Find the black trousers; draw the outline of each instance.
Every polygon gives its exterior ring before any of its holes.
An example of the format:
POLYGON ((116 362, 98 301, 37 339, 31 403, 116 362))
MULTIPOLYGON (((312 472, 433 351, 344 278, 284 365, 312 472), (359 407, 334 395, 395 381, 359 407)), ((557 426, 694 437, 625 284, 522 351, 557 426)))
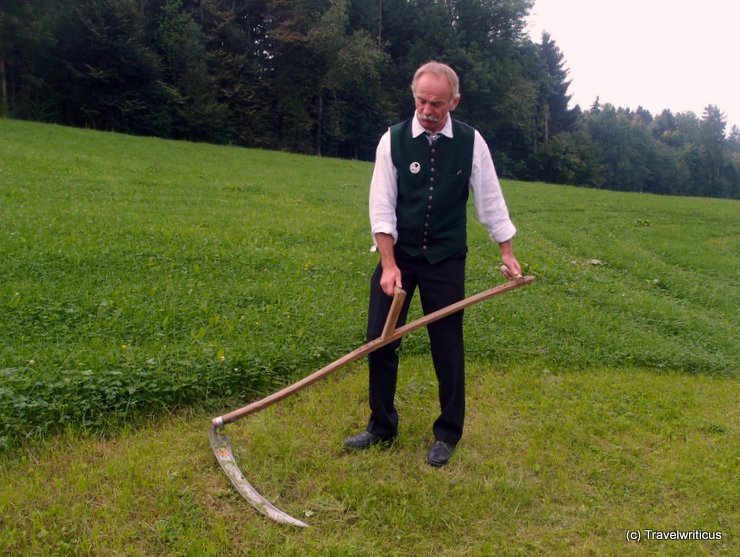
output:
MULTIPOLYGON (((461 311, 427 326, 433 362, 438 382, 440 414, 433 425, 433 432, 436 440, 456 445, 462 435, 465 409, 463 321, 463 312, 461 311)), ((418 286, 423 311, 425 315, 464 299, 464 287, 466 250, 435 265, 430 264, 423 256, 412 257, 397 249, 395 255, 397 264, 401 272, 403 287, 408 294, 397 325, 405 324, 409 305, 415 291, 418 286)), ((377 435, 386 437, 396 435, 398 428, 398 414, 394 405, 399 361, 397 352, 401 339, 369 354, 369 400, 371 415, 367 430, 377 435)), ((380 287, 381 268, 379 264, 371 279, 367 334, 368 341, 378 338, 382 332, 392 300, 380 287)))

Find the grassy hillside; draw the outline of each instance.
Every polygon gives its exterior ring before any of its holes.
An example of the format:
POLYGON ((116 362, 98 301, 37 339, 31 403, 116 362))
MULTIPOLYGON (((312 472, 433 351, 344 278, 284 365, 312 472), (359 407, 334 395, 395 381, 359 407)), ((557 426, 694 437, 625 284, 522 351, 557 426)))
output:
MULTIPOLYGON (((306 394, 234 427, 234 437, 255 481, 266 495, 316 526, 305 534, 269 525, 235 496, 216 466, 205 436, 210 411, 221 413, 319 368, 363 343, 368 278, 375 265, 365 212, 371 164, 141 138, 0 119, 0 444, 6 448, 0 497, 0 546, 11 553, 106 554, 429 554, 442 542, 441 555, 534 554, 737 554, 738 493, 727 488, 737 479, 740 288, 740 204, 735 201, 662 197, 504 181, 505 193, 517 228, 516 255, 538 282, 466 312, 471 411, 465 442, 451 467, 435 472, 422 463, 436 400, 424 333, 406 338, 399 403, 407 425, 395 449, 361 458, 340 453, 341 438, 365 421, 364 368, 359 364, 306 394), (625 530, 644 528, 722 530, 722 542, 625 543, 625 530), (75 440, 79 432, 115 432, 111 440, 75 440), (25 440, 60 430, 68 434, 43 440, 25 440)), ((497 251, 471 213, 468 292, 473 293, 499 283, 497 251)))

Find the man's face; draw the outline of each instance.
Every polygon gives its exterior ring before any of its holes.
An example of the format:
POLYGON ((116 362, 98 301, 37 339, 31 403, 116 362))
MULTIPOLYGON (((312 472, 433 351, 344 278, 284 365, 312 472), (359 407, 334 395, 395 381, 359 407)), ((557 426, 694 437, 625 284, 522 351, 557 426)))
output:
POLYGON ((418 120, 425 129, 433 133, 439 132, 445 125, 449 112, 455 109, 459 101, 459 97, 453 100, 451 87, 446 78, 430 73, 424 73, 418 79, 415 85, 414 97, 418 120))

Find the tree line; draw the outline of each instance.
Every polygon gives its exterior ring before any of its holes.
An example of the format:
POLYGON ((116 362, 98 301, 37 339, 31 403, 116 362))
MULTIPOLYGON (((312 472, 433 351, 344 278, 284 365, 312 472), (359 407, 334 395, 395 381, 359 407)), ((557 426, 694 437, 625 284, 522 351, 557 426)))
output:
POLYGON ((725 116, 717 106, 708 105, 703 114, 662 112, 654 116, 640 106, 635 110, 595 102, 589 108, 570 107, 569 82, 564 55, 548 33, 536 44, 525 34, 526 18, 535 0, 5 0, 0 10, 0 115, 127 133, 371 160, 379 137, 387 126, 413 114, 409 82, 415 68, 432 58, 449 63, 459 72, 463 99, 455 116, 477 127, 491 146, 498 170, 505 177, 632 191, 740 198, 740 131, 735 127, 727 133, 725 116))

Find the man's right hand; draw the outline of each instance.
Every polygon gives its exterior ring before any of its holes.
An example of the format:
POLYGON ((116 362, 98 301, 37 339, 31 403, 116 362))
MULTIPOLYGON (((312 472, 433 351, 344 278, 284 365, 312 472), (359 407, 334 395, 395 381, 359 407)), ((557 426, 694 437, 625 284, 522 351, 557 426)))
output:
POLYGON ((401 272, 399 268, 394 264, 391 266, 383 267, 380 283, 382 289, 385 294, 389 296, 394 296, 396 287, 402 288, 401 272))

